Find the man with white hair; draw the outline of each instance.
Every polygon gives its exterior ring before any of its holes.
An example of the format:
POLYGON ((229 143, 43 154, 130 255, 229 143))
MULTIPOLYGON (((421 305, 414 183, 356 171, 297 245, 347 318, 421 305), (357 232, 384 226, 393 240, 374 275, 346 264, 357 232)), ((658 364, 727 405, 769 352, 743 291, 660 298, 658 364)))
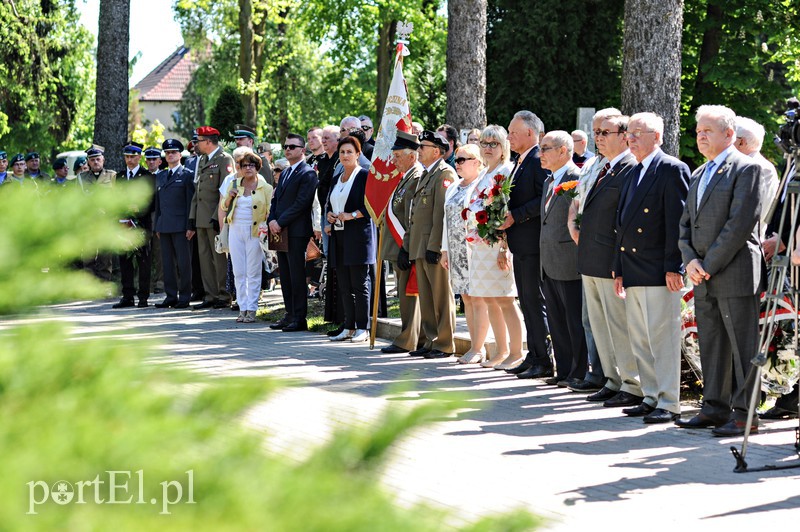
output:
POLYGON ((680 220, 683 213, 690 173, 686 164, 662 151, 664 124, 661 117, 653 113, 637 113, 630 117, 626 135, 630 150, 638 163, 628 174, 627 182, 620 196, 616 227, 616 255, 613 271, 617 295, 624 299, 630 347, 637 364, 643 397, 623 391, 604 403, 605 407, 630 406, 622 411, 630 417, 643 417, 644 423, 664 423, 676 420, 680 413, 680 309, 684 269, 678 242, 680 220))
POLYGON ((740 152, 752 158, 762 168, 761 181, 763 195, 761 217, 762 242, 768 221, 769 209, 777 193, 780 182, 775 166, 760 153, 765 133, 764 127, 753 120, 745 117, 736 116, 736 138, 734 145, 740 152))
POLYGON ((587 148, 588 142, 588 135, 583 130, 577 129, 572 132, 571 136, 573 140, 574 149, 572 157, 572 160, 578 168, 582 168, 585 163, 592 157, 594 156, 594 152, 593 152, 587 148))
MULTIPOLYGON (((707 162, 695 171, 680 224, 680 248, 688 276, 694 285, 695 306, 701 362, 703 373, 703 403, 700 413, 689 420, 678 420, 678 426, 686 428, 706 428, 714 426, 713 433, 718 436, 737 436, 745 433, 749 399, 757 383, 750 360, 757 353, 759 345, 759 299, 764 283, 762 276, 763 261, 759 244, 759 219, 762 201, 761 168, 755 161, 736 150, 735 113, 725 106, 701 106, 696 113, 697 145, 707 162)), ((749 431, 758 431, 758 421, 755 417, 749 431)))

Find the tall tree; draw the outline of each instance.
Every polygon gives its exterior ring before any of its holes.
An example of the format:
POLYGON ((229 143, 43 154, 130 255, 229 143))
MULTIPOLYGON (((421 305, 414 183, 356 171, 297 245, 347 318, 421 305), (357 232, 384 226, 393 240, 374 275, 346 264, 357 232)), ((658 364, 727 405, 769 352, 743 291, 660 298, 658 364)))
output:
POLYGON ((487 18, 487 0, 448 0, 448 27, 446 63, 447 69, 447 101, 446 122, 458 129, 483 128, 486 123, 486 40, 487 18))
POLYGON ((681 89, 681 47, 683 12, 683 0, 626 0, 624 38, 622 88, 622 110, 627 114, 644 111, 652 111, 664 118, 665 128, 662 150, 677 157, 679 150, 681 89))
POLYGON ((101 0, 99 12, 97 59, 96 110, 94 130, 94 143, 104 146, 106 150, 106 167, 119 170, 124 167, 122 149, 126 139, 128 127, 128 68, 130 13, 130 0, 101 0))

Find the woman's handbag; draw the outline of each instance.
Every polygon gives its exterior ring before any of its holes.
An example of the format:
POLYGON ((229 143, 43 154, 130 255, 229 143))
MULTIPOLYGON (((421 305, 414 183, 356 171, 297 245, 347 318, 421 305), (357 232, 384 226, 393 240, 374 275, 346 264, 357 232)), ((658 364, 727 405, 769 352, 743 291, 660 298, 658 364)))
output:
POLYGON ((309 240, 305 254, 306 258, 306 262, 314 261, 320 258, 322 254, 319 248, 316 244, 313 237, 309 239, 309 240))

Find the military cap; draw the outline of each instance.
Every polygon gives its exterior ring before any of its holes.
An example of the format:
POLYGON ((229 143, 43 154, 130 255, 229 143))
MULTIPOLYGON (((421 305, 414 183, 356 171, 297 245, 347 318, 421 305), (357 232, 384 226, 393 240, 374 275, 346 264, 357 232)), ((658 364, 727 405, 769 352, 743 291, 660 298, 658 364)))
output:
POLYGON ((196 130, 197 136, 220 136, 220 132, 216 129, 210 126, 202 126, 196 130))
POLYGON ((192 142, 196 143, 198 140, 198 135, 197 130, 194 130, 193 133, 191 140, 191 142, 192 142))
POLYGON ((7 158, 7 152, 5 151, 1 151, 0 149, 0 160, 6 160, 7 158))
POLYGON ((54 170, 58 170, 64 168, 68 166, 66 158, 58 158, 53 162, 52 167, 54 170))
POLYGON ((104 149, 102 146, 96 145, 91 145, 93 146, 86 150, 87 158, 91 158, 101 156, 104 154, 104 149))
POLYGON ((177 151, 181 152, 184 148, 183 144, 177 139, 166 139, 162 144, 162 149, 165 151, 177 151))
POLYGON ((87 158, 84 156, 80 156, 78 157, 77 157, 73 165, 73 172, 77 172, 80 167, 87 163, 87 158))
POLYGON ((36 152, 30 152, 25 155, 25 160, 26 162, 32 159, 39 159, 40 157, 38 153, 36 152))
POLYGON ((123 155, 141 155, 143 146, 141 143, 130 141, 124 146, 123 151, 123 155))
POLYGON ((427 141, 432 143, 439 147, 446 149, 449 148, 449 143, 445 137, 441 133, 435 132, 429 130, 425 130, 420 134, 419 139, 420 143, 423 141, 427 141))
POLYGON ((417 135, 411 133, 407 133, 403 131, 397 131, 397 136, 394 144, 391 149, 393 150, 410 149, 415 150, 419 148, 420 144, 419 144, 417 135))
POLYGON ((23 161, 24 163, 25 158, 23 154, 19 153, 18 152, 10 161, 10 165, 13 165, 17 162, 23 161))
POLYGON ((235 130, 233 136, 235 139, 244 138, 250 138, 255 140, 256 135, 254 129, 249 126, 241 124, 235 124, 235 130))
POLYGON ((160 158, 161 156, 161 152, 162 151, 157 148, 153 147, 148 147, 148 148, 144 150, 144 155, 146 159, 151 159, 160 158))

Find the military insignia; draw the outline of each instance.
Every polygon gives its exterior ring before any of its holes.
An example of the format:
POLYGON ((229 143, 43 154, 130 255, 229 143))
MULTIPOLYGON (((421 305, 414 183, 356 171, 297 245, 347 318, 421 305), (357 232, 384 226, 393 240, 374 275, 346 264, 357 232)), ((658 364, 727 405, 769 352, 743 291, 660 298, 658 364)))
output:
POLYGON ((423 205, 427 205, 427 197, 422 197, 422 201, 423 205))
POLYGON ((446 189, 450 186, 451 182, 452 181, 444 180, 443 183, 443 187, 446 189))
POLYGON ((233 169, 232 166, 228 165, 226 168, 226 169, 228 173, 232 173, 233 169))

